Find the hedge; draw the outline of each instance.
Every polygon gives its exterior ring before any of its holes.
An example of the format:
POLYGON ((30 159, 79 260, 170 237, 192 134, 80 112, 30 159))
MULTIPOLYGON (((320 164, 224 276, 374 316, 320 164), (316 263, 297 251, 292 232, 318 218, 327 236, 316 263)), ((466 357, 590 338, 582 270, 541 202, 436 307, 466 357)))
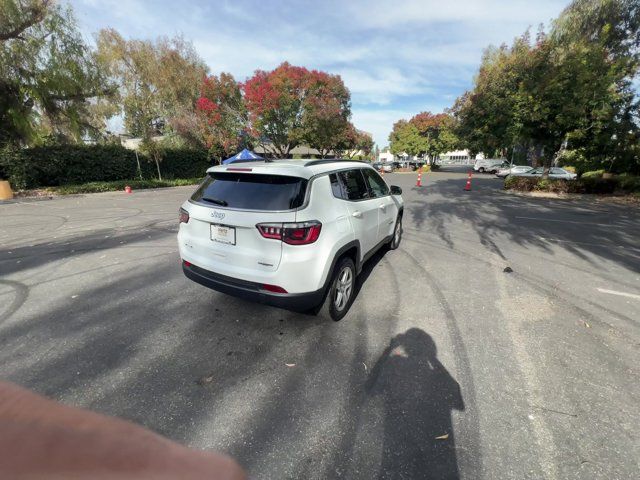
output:
POLYGON ((53 193, 65 195, 70 194, 95 193, 113 191, 120 191, 124 190, 126 186, 130 186, 134 190, 157 188, 194 185, 201 182, 202 176, 196 178, 188 179, 156 180, 158 179, 140 180, 122 180, 107 182, 91 182, 75 185, 64 185, 57 187, 51 187, 49 190, 53 193))
MULTIPOLYGON (((105 182, 132 179, 139 179, 135 152, 118 145, 63 145, 14 150, 5 149, 0 152, 0 176, 7 178, 15 189, 35 188, 92 182, 105 182)), ((166 149, 160 164, 161 175, 166 179, 203 177, 207 168, 211 166, 207 153, 202 151, 185 149, 166 149)), ((153 179, 157 177, 156 165, 145 156, 138 153, 143 179, 153 179)))
POLYGON ((594 175, 582 176, 580 179, 571 181, 559 179, 544 179, 537 177, 528 177, 508 176, 505 182, 504 188, 508 190, 527 191, 544 191, 558 193, 577 193, 600 194, 627 193, 636 193, 640 192, 640 177, 629 175, 621 175, 610 178, 600 178, 594 175))

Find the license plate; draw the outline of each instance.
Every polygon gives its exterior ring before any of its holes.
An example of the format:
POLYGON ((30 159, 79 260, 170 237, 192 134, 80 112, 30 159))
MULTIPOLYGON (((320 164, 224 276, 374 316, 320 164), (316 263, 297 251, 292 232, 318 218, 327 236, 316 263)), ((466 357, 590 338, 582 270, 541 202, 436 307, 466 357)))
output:
POLYGON ((233 227, 222 225, 212 224, 210 225, 211 233, 211 240, 217 242, 226 244, 235 245, 236 243, 235 227, 233 227))

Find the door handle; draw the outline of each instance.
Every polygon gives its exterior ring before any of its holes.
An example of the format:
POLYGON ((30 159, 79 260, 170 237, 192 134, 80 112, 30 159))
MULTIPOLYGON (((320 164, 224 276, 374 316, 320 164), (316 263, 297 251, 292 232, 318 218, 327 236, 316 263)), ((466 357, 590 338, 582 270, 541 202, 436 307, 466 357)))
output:
POLYGON ((362 218, 362 212, 358 211, 354 211, 352 214, 352 216, 358 218, 362 218))

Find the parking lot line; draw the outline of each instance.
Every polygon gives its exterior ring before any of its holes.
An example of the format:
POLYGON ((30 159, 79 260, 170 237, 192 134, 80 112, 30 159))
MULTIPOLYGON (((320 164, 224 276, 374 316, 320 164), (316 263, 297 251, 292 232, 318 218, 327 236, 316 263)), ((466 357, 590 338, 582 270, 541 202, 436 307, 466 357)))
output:
POLYGON ((598 292, 621 296, 635 299, 640 300, 640 295, 625 292, 621 292, 607 289, 597 288, 598 292))

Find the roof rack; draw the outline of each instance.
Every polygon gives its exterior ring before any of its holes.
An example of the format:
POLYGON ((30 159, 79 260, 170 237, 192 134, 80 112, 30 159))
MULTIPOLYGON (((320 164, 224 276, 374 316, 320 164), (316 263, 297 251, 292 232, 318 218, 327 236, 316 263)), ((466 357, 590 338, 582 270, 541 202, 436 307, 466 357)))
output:
POLYGON ((366 163, 360 160, 342 159, 336 158, 334 159, 324 159, 312 160, 304 164, 305 167, 325 164, 339 162, 343 162, 347 161, 349 162, 366 163))

